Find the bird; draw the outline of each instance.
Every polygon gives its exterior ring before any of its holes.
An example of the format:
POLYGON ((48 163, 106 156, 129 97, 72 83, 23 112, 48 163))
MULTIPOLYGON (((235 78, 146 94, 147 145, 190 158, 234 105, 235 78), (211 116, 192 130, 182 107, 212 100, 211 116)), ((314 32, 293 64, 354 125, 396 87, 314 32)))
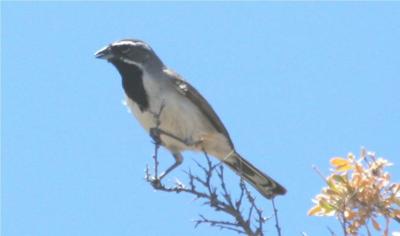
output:
POLYGON ((96 58, 106 60, 116 68, 122 79, 122 84, 126 97, 125 101, 127 106, 143 127, 153 138, 157 138, 161 145, 170 151, 175 160, 174 164, 167 168, 164 173, 159 176, 160 180, 177 167, 183 162, 182 152, 187 151, 204 152, 216 158, 253 186, 262 195, 268 199, 272 199, 277 196, 286 194, 286 190, 282 185, 257 168, 238 153, 225 126, 207 100, 189 83, 177 73, 165 65, 148 43, 138 39, 123 39, 111 43, 94 53, 96 58))

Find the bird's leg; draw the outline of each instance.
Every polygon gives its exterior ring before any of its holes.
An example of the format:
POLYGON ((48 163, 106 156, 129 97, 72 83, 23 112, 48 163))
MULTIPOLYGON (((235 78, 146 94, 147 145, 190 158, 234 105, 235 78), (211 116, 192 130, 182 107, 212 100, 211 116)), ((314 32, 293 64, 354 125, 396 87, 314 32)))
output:
POLYGON ((203 141, 204 140, 193 141, 185 140, 173 134, 163 130, 158 127, 153 127, 155 128, 150 128, 149 133, 150 131, 150 135, 156 144, 162 144, 160 136, 163 135, 167 136, 176 140, 187 146, 195 146, 200 145, 203 141))
POLYGON ((182 164, 183 160, 183 158, 181 154, 182 153, 174 153, 172 154, 175 160, 175 163, 168 168, 167 167, 166 171, 159 176, 158 180, 161 180, 163 178, 169 173, 177 167, 182 164))
POLYGON ((175 160, 175 163, 169 167, 168 169, 159 176, 157 176, 158 163, 156 155, 155 158, 155 170, 156 174, 155 174, 154 178, 148 179, 149 183, 150 181, 152 185, 155 189, 162 189, 163 187, 161 180, 169 173, 177 167, 183 162, 183 158, 181 154, 179 153, 174 153, 172 154, 175 160))
POLYGON ((163 110, 165 106, 164 100, 160 107, 160 109, 158 113, 152 113, 156 121, 156 127, 152 128, 150 128, 149 132, 151 137, 156 145, 160 146, 162 142, 161 141, 160 135, 161 131, 159 127, 160 127, 161 123, 160 117, 163 110))

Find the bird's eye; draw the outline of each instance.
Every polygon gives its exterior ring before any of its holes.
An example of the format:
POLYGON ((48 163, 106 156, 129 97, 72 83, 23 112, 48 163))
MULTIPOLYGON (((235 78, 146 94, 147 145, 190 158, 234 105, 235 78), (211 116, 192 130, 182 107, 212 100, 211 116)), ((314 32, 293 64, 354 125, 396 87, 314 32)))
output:
POLYGON ((122 45, 118 47, 119 51, 124 54, 128 53, 130 51, 130 47, 127 45, 122 45))

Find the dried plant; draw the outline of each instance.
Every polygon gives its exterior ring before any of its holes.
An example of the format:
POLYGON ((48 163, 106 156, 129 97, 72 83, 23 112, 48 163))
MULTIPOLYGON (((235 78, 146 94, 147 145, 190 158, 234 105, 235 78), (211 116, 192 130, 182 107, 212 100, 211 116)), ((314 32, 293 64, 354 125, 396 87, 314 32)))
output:
POLYGON ((321 193, 316 196, 314 200, 315 205, 309 210, 308 214, 312 216, 336 216, 342 227, 344 235, 359 235, 359 231, 364 228, 368 235, 371 235, 371 225, 374 230, 378 232, 382 232, 384 236, 389 236, 389 224, 393 219, 400 223, 400 183, 390 183, 390 174, 384 169, 392 164, 381 157, 377 158, 375 154, 362 149, 358 160, 352 153, 348 154, 346 158, 340 157, 334 157, 330 161, 333 168, 330 175, 326 178, 316 169, 326 182, 327 186, 323 188, 321 193))

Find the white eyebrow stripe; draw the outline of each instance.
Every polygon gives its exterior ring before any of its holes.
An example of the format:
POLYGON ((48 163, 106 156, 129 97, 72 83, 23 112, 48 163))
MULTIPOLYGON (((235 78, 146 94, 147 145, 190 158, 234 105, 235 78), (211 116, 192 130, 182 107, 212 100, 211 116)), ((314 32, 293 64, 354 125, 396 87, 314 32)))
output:
POLYGON ((141 42, 125 41, 118 41, 120 42, 116 42, 111 45, 114 46, 121 46, 126 45, 137 46, 139 45, 144 47, 148 49, 148 50, 152 49, 145 43, 141 42))

